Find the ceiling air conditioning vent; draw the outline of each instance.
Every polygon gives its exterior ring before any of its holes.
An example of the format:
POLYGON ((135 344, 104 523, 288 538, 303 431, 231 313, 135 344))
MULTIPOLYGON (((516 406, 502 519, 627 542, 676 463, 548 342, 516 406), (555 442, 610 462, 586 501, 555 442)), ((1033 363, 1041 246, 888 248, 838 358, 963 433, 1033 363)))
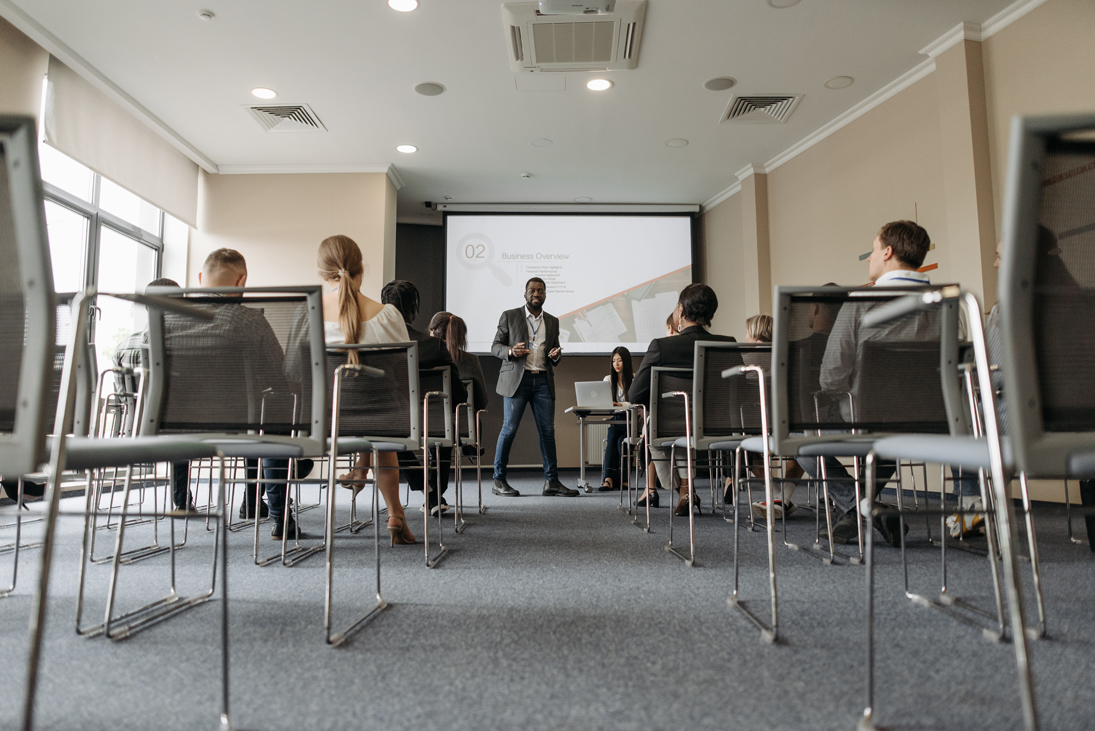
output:
POLYGON ((323 132, 327 131, 325 127, 309 106, 305 104, 296 105, 249 105, 245 107, 251 115, 266 132, 323 132))
POLYGON ((637 64, 647 0, 616 0, 612 13, 546 15, 539 12, 539 2, 502 4, 504 26, 510 51, 510 66, 515 73, 531 73, 550 71, 598 71, 614 69, 634 69, 637 64))
POLYGON ((720 123, 774 124, 786 122, 804 95, 800 94, 779 94, 775 95, 736 95, 732 97, 725 112, 720 119, 720 123))

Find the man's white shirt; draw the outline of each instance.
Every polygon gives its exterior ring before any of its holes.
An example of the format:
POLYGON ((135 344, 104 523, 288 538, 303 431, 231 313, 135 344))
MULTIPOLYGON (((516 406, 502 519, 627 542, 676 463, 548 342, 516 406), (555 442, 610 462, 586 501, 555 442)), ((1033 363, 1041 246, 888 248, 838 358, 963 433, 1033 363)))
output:
POLYGON ((537 371, 546 370, 546 359, 547 355, 545 351, 546 333, 544 325, 544 318, 542 309, 539 316, 533 316, 526 305, 524 309, 530 342, 526 344, 530 351, 526 358, 524 369, 537 371))

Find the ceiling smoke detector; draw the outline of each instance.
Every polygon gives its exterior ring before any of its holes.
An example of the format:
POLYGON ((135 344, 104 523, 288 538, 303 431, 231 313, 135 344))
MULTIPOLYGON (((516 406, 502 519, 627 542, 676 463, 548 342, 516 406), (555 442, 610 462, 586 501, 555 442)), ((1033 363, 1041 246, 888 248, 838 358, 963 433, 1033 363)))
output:
POLYGON ((296 105, 248 105, 244 107, 266 132, 327 132, 326 128, 307 104, 298 104, 296 105))
POLYGON ((774 95, 733 95, 719 123, 762 124, 774 124, 786 122, 804 95, 800 94, 778 94, 774 95))

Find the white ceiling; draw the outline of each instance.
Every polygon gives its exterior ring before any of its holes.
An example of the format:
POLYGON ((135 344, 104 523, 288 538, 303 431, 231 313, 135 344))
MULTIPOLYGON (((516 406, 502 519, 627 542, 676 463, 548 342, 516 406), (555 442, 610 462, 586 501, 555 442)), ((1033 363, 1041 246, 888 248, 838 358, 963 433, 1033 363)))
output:
POLYGON ((111 0, 4 0, 18 7, 218 166, 334 166, 394 163, 406 186, 398 193, 401 217, 422 213, 422 201, 485 202, 568 202, 581 195, 603 203, 702 203, 729 186, 747 163, 768 161, 925 60, 918 51, 961 22, 983 23, 1014 0, 805 0, 790 9, 774 9, 763 0, 649 0, 637 70, 600 73, 616 83, 608 92, 591 92, 583 85, 589 74, 568 74, 563 92, 518 92, 509 66, 499 0, 422 0, 419 10, 405 14, 391 11, 384 0, 111 0), (241 107, 257 101, 249 93, 257 85, 278 90, 278 103, 308 103, 329 129, 327 134, 267 134, 241 107), (719 116, 734 93, 805 93, 789 122, 781 125, 718 125, 719 116), (731 91, 708 92, 703 81, 720 74, 735 77, 739 84, 731 91), (443 83, 449 91, 438 97, 418 96, 412 88, 423 80, 443 83), (831 92, 822 83, 838 74, 855 77, 852 87, 831 92), (691 144, 678 150, 664 145, 669 138, 686 138, 691 144), (420 149, 408 156, 393 149, 402 142, 420 149), (203 8, 215 12, 214 21, 198 20, 203 8), (552 139, 550 148, 530 145, 536 138, 552 139))

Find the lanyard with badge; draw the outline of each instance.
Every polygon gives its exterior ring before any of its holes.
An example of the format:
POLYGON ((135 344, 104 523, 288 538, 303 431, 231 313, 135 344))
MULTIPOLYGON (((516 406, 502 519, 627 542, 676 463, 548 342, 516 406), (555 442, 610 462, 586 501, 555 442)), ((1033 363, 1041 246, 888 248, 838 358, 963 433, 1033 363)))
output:
POLYGON ((527 315, 526 319, 531 335, 529 346, 530 351, 538 349, 539 345, 536 340, 539 330, 543 324, 543 317, 539 318, 539 324, 533 327, 533 318, 527 315))

